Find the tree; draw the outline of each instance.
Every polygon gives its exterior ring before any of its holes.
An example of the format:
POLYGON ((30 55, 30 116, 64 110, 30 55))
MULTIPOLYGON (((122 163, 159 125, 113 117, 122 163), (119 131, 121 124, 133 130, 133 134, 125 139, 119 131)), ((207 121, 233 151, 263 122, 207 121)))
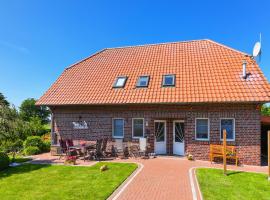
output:
POLYGON ((30 122, 31 118, 37 117, 41 119, 42 124, 48 123, 49 119, 50 112, 48 108, 45 106, 37 106, 35 105, 36 101, 34 98, 29 98, 25 100, 24 100, 21 105, 19 109, 20 111, 20 115, 23 120, 26 121, 30 122))
POLYGON ((10 108, 10 107, 3 105, 4 106, 0 106, 0 143, 1 149, 2 149, 6 152, 12 152, 13 156, 13 160, 15 158, 16 152, 20 151, 22 147, 22 141, 21 139, 25 137, 23 131, 22 131, 24 124, 21 119, 20 119, 17 111, 14 106, 10 108))
POLYGON ((261 114, 265 116, 270 116, 270 106, 266 104, 264 104, 261 108, 261 114))
POLYGON ((41 135, 45 134, 47 130, 42 123, 41 119, 38 117, 31 117, 30 120, 29 124, 29 128, 31 132, 31 135, 41 135))
POLYGON ((5 96, 0 92, 0 105, 10 106, 8 105, 10 105, 8 101, 7 101, 5 96))

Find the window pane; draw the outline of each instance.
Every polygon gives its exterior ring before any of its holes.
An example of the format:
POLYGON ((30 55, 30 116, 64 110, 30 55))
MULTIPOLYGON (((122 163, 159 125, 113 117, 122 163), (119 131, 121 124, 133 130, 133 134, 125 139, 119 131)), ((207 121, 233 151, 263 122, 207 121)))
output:
POLYGON ((149 77, 147 76, 141 76, 140 78, 139 76, 139 80, 137 86, 148 86, 149 77))
POLYGON ((233 141, 234 137, 234 126, 233 119, 221 119, 221 128, 220 132, 222 140, 223 138, 223 131, 225 128, 227 135, 227 139, 232 139, 233 141))
POLYGON ((124 120, 122 119, 114 119, 114 123, 113 126, 114 124, 113 128, 114 128, 113 132, 113 136, 119 137, 123 137, 123 132, 124 120))
POLYGON ((175 142, 183 142, 184 140, 184 123, 180 122, 181 123, 177 122, 175 124, 175 131, 174 129, 175 133, 175 142))
POLYGON ((208 139, 208 119, 197 119, 196 122, 196 138, 199 139, 208 139))
POLYGON ((133 137, 143 137, 144 130, 143 129, 143 125, 144 127, 143 123, 143 119, 134 119, 133 122, 133 137))
POLYGON ((155 132, 156 142, 161 142, 165 141, 165 123, 163 122, 155 122, 155 132))
POLYGON ((125 83, 126 79, 126 77, 118 77, 116 81, 114 86, 117 87, 123 87, 125 83))
POLYGON ((164 76, 163 85, 167 86, 165 85, 170 86, 176 84, 174 83, 175 79, 174 81, 175 77, 174 75, 166 75, 164 76))

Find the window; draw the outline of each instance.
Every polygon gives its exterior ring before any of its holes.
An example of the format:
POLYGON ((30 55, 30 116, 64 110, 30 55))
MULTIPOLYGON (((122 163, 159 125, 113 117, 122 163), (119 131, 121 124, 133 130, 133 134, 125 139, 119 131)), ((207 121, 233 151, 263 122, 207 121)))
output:
POLYGON ((124 136, 124 120, 122 119, 113 119, 113 138, 123 138, 124 136))
POLYGON ((209 119, 207 118, 197 118, 196 121, 196 136, 195 134, 196 140, 208 140, 209 138, 209 119))
POLYGON ((137 82, 137 87, 147 87, 149 82, 149 76, 140 76, 137 82))
POLYGON ((132 122, 132 133, 134 138, 144 137, 144 119, 142 118, 134 118, 132 122))
POLYGON ((164 75, 163 78, 163 86, 175 86, 175 75, 164 75))
POLYGON ((127 78, 128 77, 117 77, 116 81, 115 82, 113 87, 118 88, 123 88, 125 85, 127 78))
POLYGON ((221 140, 223 140, 223 130, 225 129, 227 134, 226 137, 228 141, 234 141, 235 139, 235 123, 234 119, 221 119, 220 122, 220 130, 221 140))

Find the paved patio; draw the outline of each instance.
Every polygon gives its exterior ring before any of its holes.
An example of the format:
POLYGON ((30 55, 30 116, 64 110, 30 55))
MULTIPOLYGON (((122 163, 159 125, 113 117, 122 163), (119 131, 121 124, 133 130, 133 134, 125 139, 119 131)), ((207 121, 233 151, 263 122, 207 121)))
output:
MULTIPOLYGON (((51 154, 49 153, 42 153, 44 154, 34 155, 30 157, 34 159, 31 161, 30 162, 34 164, 60 164, 58 165, 64 164, 65 158, 65 156, 62 156, 60 159, 60 156, 51 156, 51 154)), ((79 166, 90 166, 96 164, 94 163, 98 163, 95 161, 90 161, 88 160, 84 161, 80 159, 77 159, 76 164, 79 166)))
MULTIPOLYGON (((194 173, 191 169, 197 167, 209 167, 222 168, 222 164, 212 164, 207 161, 189 161, 183 157, 177 157, 162 156, 152 159, 131 159, 123 160, 117 159, 112 162, 133 162, 140 163, 144 166, 142 169, 126 187, 122 186, 116 191, 121 193, 119 194, 114 193, 109 199, 134 200, 146 200, 151 199, 160 200, 166 199, 175 200, 173 199, 191 200, 200 199, 199 193, 194 176, 190 179, 190 174, 194 173), (194 188, 191 187, 193 181, 194 188)), ((58 157, 52 156, 49 154, 41 154, 34 157, 33 163, 43 163, 62 164, 64 160, 58 160, 58 157)), ((247 166, 237 167, 231 164, 227 169, 267 173, 267 167, 253 166, 247 166)), ((92 165, 96 163, 95 161, 79 161, 78 165, 92 165)))

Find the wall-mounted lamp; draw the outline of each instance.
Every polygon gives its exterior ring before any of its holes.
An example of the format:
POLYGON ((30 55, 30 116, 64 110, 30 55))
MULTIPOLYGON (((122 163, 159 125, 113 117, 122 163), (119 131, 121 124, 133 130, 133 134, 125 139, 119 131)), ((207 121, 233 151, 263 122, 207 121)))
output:
POLYGON ((147 128, 149 126, 148 121, 149 120, 146 120, 145 125, 147 128))

